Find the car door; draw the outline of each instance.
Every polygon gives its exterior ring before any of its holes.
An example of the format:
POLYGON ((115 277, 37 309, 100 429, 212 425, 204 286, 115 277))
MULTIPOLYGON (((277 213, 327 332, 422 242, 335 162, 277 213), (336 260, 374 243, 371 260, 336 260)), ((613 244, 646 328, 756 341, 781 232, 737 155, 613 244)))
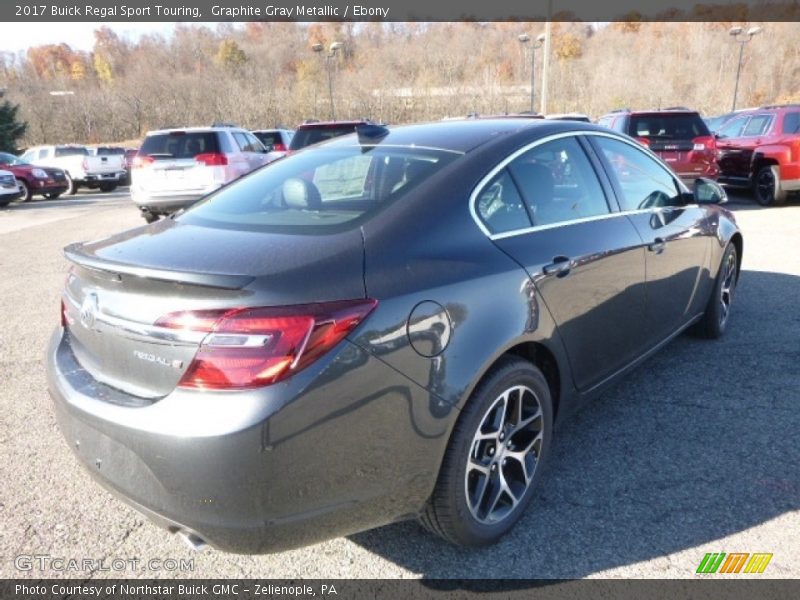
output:
POLYGON ((704 267, 709 260, 710 239, 706 232, 706 210, 691 202, 687 203, 685 193, 674 174, 659 161, 634 144, 604 136, 592 136, 591 141, 596 147, 610 174, 620 207, 636 228, 646 246, 646 329, 648 338, 653 344, 666 338, 704 309, 703 281, 704 267))
POLYGON ((750 115, 746 114, 732 119, 724 124, 716 133, 717 161, 720 168, 720 176, 725 179, 749 179, 749 161, 744 160, 741 136, 750 119, 750 115))
POLYGON ((234 131, 233 136, 240 152, 243 160, 246 163, 245 172, 249 172, 256 169, 264 164, 265 154, 263 151, 263 145, 257 138, 248 132, 240 131, 234 131))
POLYGON ((475 197, 475 212, 487 228, 494 243, 525 268, 557 324, 568 354, 576 386, 582 390, 590 389, 633 359, 644 345, 644 252, 641 239, 629 219, 615 213, 608 201, 609 188, 601 183, 596 168, 576 135, 571 134, 535 144, 519 155, 506 161, 475 197))

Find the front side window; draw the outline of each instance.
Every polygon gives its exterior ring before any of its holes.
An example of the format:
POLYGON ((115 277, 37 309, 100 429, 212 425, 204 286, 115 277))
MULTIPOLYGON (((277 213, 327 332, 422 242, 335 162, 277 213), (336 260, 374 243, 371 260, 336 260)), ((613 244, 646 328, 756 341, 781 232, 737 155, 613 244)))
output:
POLYGON ((622 210, 639 210, 667 206, 679 206, 683 204, 679 190, 671 173, 655 160, 640 150, 627 143, 606 137, 596 136, 595 140, 609 164, 622 192, 620 203, 622 210))
POLYGON ((535 226, 549 225, 607 214, 610 210, 601 185, 593 168, 579 142, 573 137, 567 137, 542 144, 533 148, 513 161, 508 168, 520 191, 535 226))
POLYGON ((784 117, 782 129, 782 132, 789 134, 800 133, 800 112, 788 112, 784 117))
POLYGON ((363 221, 418 186, 462 154, 453 152, 405 147, 353 146, 304 152, 273 163, 269 168, 256 171, 219 191, 176 218, 183 222, 207 226, 256 231, 316 233, 343 229, 363 221))

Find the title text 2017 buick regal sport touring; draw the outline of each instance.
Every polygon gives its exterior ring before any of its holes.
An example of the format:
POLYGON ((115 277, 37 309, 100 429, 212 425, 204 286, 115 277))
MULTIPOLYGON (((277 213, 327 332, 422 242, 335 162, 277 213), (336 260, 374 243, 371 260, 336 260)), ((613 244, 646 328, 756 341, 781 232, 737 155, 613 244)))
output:
POLYGON ((65 252, 72 264, 63 294, 62 316, 47 353, 49 383, 62 433, 86 468, 103 484, 169 530, 229 552, 274 552, 412 517, 452 542, 471 546, 494 542, 518 521, 538 483, 551 446, 555 423, 690 325, 707 337, 719 337, 727 327, 742 254, 742 236, 722 203, 725 194, 714 182, 698 179, 692 194, 658 158, 629 138, 589 124, 519 119, 481 119, 399 127, 363 126, 357 133, 282 159, 239 180, 172 218, 97 241, 68 246, 65 252))

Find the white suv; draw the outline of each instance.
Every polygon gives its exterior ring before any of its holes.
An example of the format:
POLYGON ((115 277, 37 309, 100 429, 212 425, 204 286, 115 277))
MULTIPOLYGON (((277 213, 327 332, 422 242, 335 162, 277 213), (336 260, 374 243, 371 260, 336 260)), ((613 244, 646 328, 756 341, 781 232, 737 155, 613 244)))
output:
POLYGON ((267 163, 267 150, 259 140, 247 130, 226 125, 217 125, 210 127, 197 127, 151 131, 146 136, 132 166, 131 196, 147 222, 153 222, 160 216, 165 215, 187 206, 224 185, 262 166, 267 163))

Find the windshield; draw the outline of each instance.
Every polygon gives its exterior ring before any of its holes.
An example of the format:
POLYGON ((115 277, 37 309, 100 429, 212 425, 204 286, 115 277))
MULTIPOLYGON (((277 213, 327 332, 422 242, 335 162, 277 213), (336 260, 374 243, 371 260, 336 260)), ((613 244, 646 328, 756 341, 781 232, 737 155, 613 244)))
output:
POLYGON ((235 229, 294 233, 320 233, 347 228, 370 217, 388 204, 401 197, 461 155, 448 151, 401 147, 357 147, 320 149, 295 155, 273 163, 226 187, 194 206, 175 220, 186 223, 235 229))
POLYGON ((77 155, 88 156, 89 152, 87 148, 79 146, 68 146, 64 147, 55 147, 55 157, 60 157, 77 155))
POLYGON ((7 153, 0 153, 0 164, 8 165, 13 166, 20 166, 30 164, 25 161, 11 154, 7 153))
POLYGON ((172 131, 168 133, 160 133, 147 136, 139 152, 140 156, 149 156, 155 159, 190 159, 200 154, 221 152, 215 132, 194 132, 172 131))

